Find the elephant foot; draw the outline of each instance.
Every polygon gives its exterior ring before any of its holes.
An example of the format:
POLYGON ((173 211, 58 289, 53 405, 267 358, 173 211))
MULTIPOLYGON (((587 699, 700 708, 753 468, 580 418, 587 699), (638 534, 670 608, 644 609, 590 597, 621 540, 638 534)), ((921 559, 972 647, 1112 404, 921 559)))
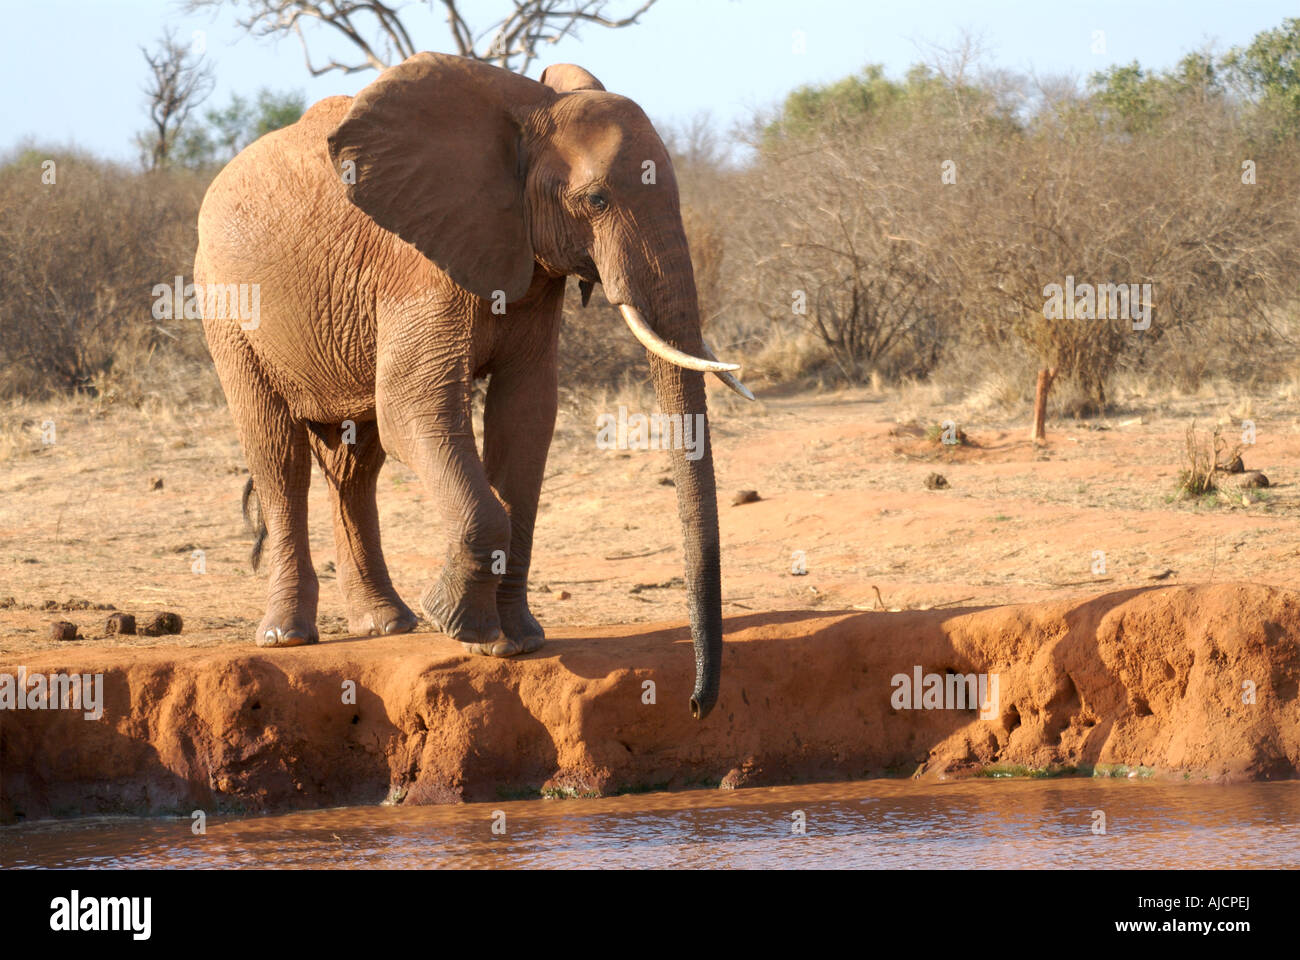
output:
POLYGON ((489 643, 480 643, 462 642, 461 646, 469 654, 496 657, 510 657, 533 652, 543 645, 543 638, 522 638, 518 640, 512 640, 503 637, 489 643))
POLYGON ((472 650, 471 652, 494 656, 511 656, 533 652, 544 646, 545 636, 543 628, 529 610, 526 600, 504 601, 498 598, 498 612, 505 641, 502 652, 479 650, 472 650))
POLYGON ((282 614, 270 610, 257 630, 256 642, 259 647, 290 647, 314 644, 319 642, 319 636, 314 618, 309 618, 299 614, 282 614))
POLYGON ((408 633, 415 629, 418 624, 418 618, 400 599, 381 602, 365 611, 349 617, 349 630, 352 635, 361 636, 378 636, 408 633))
MULTIPOLYGON (((449 584, 444 567, 444 575, 426 591, 421 600, 422 610, 433 625, 444 634, 461 642, 466 648, 479 647, 485 652, 509 641, 503 635, 495 601, 496 582, 470 583, 468 587, 449 584)), ((488 655, 510 655, 504 653, 488 655)))

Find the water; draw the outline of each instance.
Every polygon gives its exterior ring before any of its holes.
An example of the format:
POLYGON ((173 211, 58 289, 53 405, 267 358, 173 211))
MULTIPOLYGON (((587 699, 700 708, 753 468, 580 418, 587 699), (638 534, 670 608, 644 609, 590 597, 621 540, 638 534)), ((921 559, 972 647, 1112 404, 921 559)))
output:
POLYGON ((206 836, 194 836, 187 819, 97 818, 0 827, 0 867, 19 867, 534 868, 1011 868, 1283 868, 1300 866, 1300 781, 1216 786, 1106 780, 1062 779, 931 783, 889 780, 722 791, 655 793, 590 800, 542 800, 427 807, 351 807, 269 816, 208 818, 206 836), (806 817, 806 834, 791 832, 799 809, 806 817), (1096 810, 1105 814, 1105 835, 1093 834, 1096 810))

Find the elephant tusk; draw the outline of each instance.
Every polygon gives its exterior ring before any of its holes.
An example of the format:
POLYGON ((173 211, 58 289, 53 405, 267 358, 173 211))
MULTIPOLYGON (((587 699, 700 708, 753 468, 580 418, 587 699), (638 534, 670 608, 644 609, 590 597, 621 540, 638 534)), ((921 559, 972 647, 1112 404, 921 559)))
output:
MULTIPOLYGON (((717 377, 732 390, 747 399, 752 401, 756 399, 752 392, 733 374, 725 371, 716 373, 717 377)), ((706 359, 716 361, 717 357, 707 342, 702 340, 703 352, 706 359)))
POLYGON ((720 374, 740 369, 740 365, 698 358, 672 347, 654 332, 637 309, 627 304, 619 304, 619 310, 634 335, 643 346, 652 353, 669 362, 686 369, 720 374))

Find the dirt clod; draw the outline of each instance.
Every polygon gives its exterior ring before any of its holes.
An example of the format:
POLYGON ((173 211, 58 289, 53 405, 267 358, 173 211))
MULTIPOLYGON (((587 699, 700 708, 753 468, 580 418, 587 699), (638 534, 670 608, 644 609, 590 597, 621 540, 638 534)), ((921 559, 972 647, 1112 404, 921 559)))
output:
POLYGON ((1216 467, 1216 469, 1227 473, 1238 474, 1245 471, 1244 463, 1239 453, 1237 453, 1225 464, 1216 467))
POLYGON ((136 635, 136 621, 134 616, 128 613, 117 612, 109 616, 106 625, 106 633, 110 635, 136 635))
POLYGON ((139 627, 139 634, 147 636, 158 636, 170 634, 179 634, 182 630, 182 617, 174 612, 160 611, 151 615, 150 619, 139 627))
POLYGON ((69 641, 78 639, 78 629, 76 625, 70 622, 64 621, 57 621, 50 624, 49 632, 51 639, 58 641, 69 641))

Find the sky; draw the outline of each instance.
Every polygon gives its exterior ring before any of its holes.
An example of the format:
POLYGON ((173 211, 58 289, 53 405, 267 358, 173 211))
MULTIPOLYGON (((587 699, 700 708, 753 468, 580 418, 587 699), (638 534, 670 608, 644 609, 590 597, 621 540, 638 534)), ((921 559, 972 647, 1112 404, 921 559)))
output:
MULTIPOLYGON (((979 37, 987 65, 1043 76, 1071 74, 1082 80, 1097 70, 1136 59, 1148 67, 1169 67, 1188 51, 1212 44, 1220 50, 1241 44, 1299 11, 1280 0, 916 0, 660 0, 637 26, 616 31, 593 26, 547 50, 529 72, 534 77, 549 62, 575 62, 589 69, 612 91, 634 98, 657 123, 680 124, 706 113, 723 132, 802 85, 833 81, 877 62, 893 77, 932 54, 933 46, 951 47, 964 32, 979 37)), ((152 44, 166 24, 187 40, 199 30, 217 85, 202 109, 226 105, 234 92, 249 98, 260 88, 303 91, 309 104, 330 95, 354 93, 376 76, 373 72, 309 76, 297 38, 257 39, 236 28, 232 9, 189 15, 178 0, 0 0, 4 33, 0 47, 0 152, 26 140, 58 146, 74 144, 115 159, 135 160, 134 135, 144 127, 146 66, 139 46, 152 44)), ((420 48, 453 53, 445 20, 423 0, 414 0, 402 15, 409 33, 420 48)), ((511 0, 460 0, 468 20, 483 28, 499 18, 511 0)), ((314 59, 347 54, 347 45, 308 31, 314 59)), ((632 9, 637 0, 611 0, 610 14, 632 9)))

